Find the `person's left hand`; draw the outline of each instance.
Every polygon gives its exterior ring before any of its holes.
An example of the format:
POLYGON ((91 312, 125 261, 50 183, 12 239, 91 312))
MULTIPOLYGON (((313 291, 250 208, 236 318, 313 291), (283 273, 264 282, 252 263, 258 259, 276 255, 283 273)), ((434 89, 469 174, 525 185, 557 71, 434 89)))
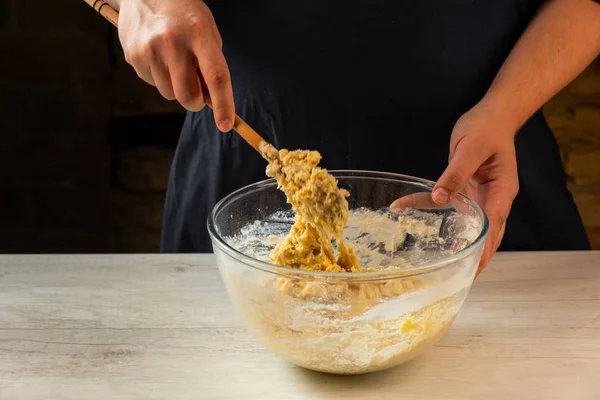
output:
MULTIPOLYGON (((506 223, 514 199, 518 193, 519 187, 514 139, 517 128, 510 125, 510 121, 498 115, 492 107, 480 103, 462 116, 454 126, 450 142, 449 165, 436 183, 429 201, 442 205, 448 203, 459 191, 481 204, 489 219, 490 228, 488 237, 476 276, 484 269, 499 246, 503 237, 506 223)), ((413 203, 422 201, 408 196, 395 201, 391 207, 408 207, 413 203)))
POLYGON ((508 216, 519 189, 519 184, 514 139, 517 128, 511 127, 508 120, 504 120, 489 106, 480 103, 462 116, 456 123, 452 133, 450 142, 449 165, 437 182, 432 193, 433 200, 439 204, 445 204, 460 191, 481 204, 490 221, 490 230, 479 267, 477 275, 484 269, 502 241, 508 216))

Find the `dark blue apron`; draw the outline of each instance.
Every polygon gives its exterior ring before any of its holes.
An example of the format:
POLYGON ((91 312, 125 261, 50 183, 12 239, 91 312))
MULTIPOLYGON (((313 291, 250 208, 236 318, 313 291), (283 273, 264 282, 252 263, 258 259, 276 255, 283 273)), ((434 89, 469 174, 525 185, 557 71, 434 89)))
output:
MULTIPOLYGON (((360 169, 389 171, 437 180, 447 165, 450 134, 457 119, 481 99, 514 44, 538 8, 540 1, 495 0, 417 1, 354 1, 310 0, 291 2, 276 0, 208 0, 224 41, 224 52, 232 74, 237 113, 277 148, 318 150, 323 156, 322 166, 329 169, 360 169)), ((265 161, 233 131, 223 134, 216 129, 211 110, 187 114, 173 163, 166 200, 161 247, 162 252, 212 252, 205 220, 217 201, 238 188, 265 178, 265 161)), ((580 216, 568 190, 557 144, 542 114, 539 110, 522 128, 516 138, 520 191, 514 203, 500 250, 543 250, 586 249, 590 247, 580 216)))

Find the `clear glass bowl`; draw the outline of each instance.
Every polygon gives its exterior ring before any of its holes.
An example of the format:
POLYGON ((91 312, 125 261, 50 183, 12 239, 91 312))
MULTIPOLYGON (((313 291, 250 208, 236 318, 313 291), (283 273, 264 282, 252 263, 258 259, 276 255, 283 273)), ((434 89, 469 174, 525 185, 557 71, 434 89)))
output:
POLYGON ((228 195, 215 206, 208 225, 219 270, 233 305, 249 330, 263 345, 293 363, 308 369, 335 374, 357 374, 386 369, 408 361, 435 344, 452 324, 469 291, 477 269, 488 232, 488 219, 478 204, 462 195, 457 196, 449 206, 438 207, 429 200, 433 182, 404 175, 364 171, 330 171, 350 193, 349 204, 351 215, 345 233, 346 241, 354 244, 363 267, 396 266, 395 269, 356 273, 332 273, 304 271, 273 265, 268 260, 268 253, 293 224, 291 207, 273 179, 258 182, 228 195), (387 207, 400 197, 406 199, 405 208, 392 212, 387 207))

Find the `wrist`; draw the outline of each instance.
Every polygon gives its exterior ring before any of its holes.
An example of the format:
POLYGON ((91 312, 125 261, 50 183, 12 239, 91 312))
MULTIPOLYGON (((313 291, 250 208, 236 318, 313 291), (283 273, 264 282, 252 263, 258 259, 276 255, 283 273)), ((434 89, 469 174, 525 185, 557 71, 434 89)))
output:
POLYGON ((529 117, 522 111, 517 108, 518 104, 513 101, 505 100, 500 97, 489 94, 481 99, 474 108, 480 114, 490 123, 500 127, 510 135, 514 136, 529 117))
POLYGON ((507 139, 513 141, 519 128, 515 117, 509 109, 484 97, 481 101, 474 106, 458 120, 459 125, 463 121, 468 121, 468 131, 477 132, 483 135, 493 135, 489 139, 505 141, 507 139))

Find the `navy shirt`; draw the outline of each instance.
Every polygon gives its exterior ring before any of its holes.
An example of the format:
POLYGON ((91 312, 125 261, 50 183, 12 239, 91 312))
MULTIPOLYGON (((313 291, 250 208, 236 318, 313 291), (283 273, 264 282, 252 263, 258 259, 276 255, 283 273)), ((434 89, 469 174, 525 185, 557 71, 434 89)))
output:
MULTIPOLYGON (((329 169, 359 169, 389 171, 437 180, 447 165, 450 135, 456 120, 482 98, 511 49, 542 2, 525 0, 387 1, 383 0, 357 1, 309 0, 294 2, 275 0, 206 0, 213 12, 224 43, 223 50, 231 72, 237 113, 277 148, 318 150, 323 156, 322 166, 329 169)), ((166 200, 161 248, 162 252, 211 252, 212 248, 206 228, 206 220, 215 203, 233 190, 265 178, 265 161, 233 131, 223 134, 216 127, 211 110, 207 109, 187 115, 173 163, 166 200)), ((568 190, 557 144, 542 114, 539 110, 522 128, 516 138, 520 191, 514 203, 500 250, 589 249, 589 243, 576 207, 568 190)))

